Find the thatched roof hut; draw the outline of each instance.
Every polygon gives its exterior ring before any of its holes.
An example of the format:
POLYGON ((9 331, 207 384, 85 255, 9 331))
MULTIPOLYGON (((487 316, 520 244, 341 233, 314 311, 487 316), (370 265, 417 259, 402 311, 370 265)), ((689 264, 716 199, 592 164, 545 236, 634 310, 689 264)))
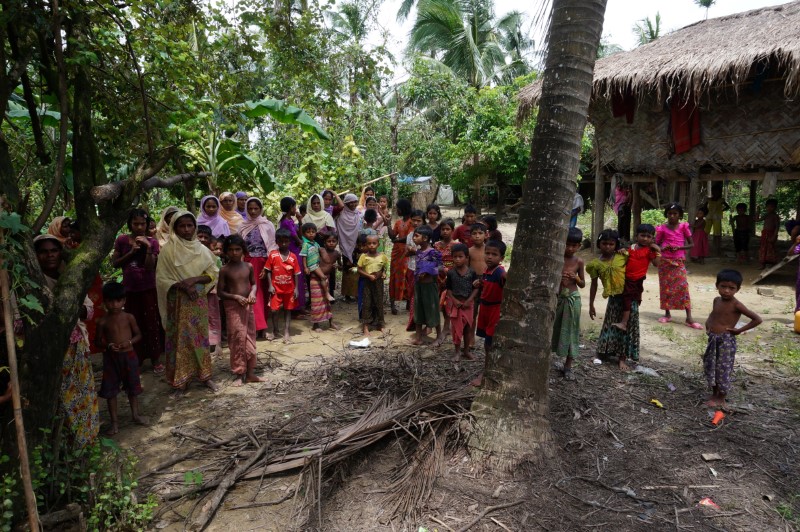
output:
MULTIPOLYGON (((601 59, 596 63, 589 121, 595 127, 596 146, 599 156, 598 177, 605 178, 615 174, 633 182, 649 181, 661 184, 663 202, 680 198, 689 208, 698 203, 698 184, 707 180, 747 179, 754 183, 769 175, 771 179, 800 179, 800 0, 784 4, 702 21, 672 32, 646 45, 601 59), (684 182, 680 187, 667 184, 684 182)), ((527 115, 537 105, 541 87, 535 83, 523 89, 519 95, 521 117, 527 115)), ((603 195, 605 190, 596 185, 596 191, 603 195)))

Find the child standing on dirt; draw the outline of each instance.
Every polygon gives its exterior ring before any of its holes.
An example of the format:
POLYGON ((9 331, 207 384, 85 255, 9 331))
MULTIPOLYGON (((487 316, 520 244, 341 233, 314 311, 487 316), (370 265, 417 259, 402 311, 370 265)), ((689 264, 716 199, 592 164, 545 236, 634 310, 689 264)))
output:
MULTIPOLYGON (((327 296, 330 292, 326 293, 322 292, 319 284, 312 275, 310 287, 311 311, 310 320, 312 324, 312 330, 316 330, 320 328, 320 324, 327 321, 330 329, 334 330, 338 329, 333 321, 331 302, 327 296)), ((330 280, 332 276, 335 276, 336 269, 341 266, 341 253, 337 250, 338 244, 338 235, 334 232, 328 232, 317 238, 323 245, 320 249, 320 254, 319 267, 321 272, 328 280, 329 286, 333 286, 330 280)))
POLYGON ((321 285, 329 302, 335 301, 335 298, 329 293, 328 276, 319 270, 320 254, 320 245, 316 242, 317 226, 313 223, 304 223, 301 228, 302 238, 303 243, 300 254, 305 272, 305 277, 308 279, 316 278, 321 285))
POLYGON ((127 392, 133 421, 143 425, 147 423, 146 419, 140 415, 138 397, 142 392, 138 360, 132 345, 141 341, 142 337, 134 316, 123 311, 126 299, 124 286, 120 283, 108 282, 102 289, 106 315, 97 321, 96 337, 97 348, 104 349, 102 382, 99 396, 107 400, 111 424, 108 435, 118 434, 118 406, 117 397, 121 389, 127 392))
POLYGON ((231 371, 236 377, 232 386, 238 387, 246 383, 266 382, 266 379, 255 376, 257 358, 255 316, 253 309, 256 299, 257 287, 254 270, 251 264, 242 260, 246 247, 244 240, 238 233, 224 238, 223 249, 228 261, 220 270, 218 285, 218 294, 222 302, 226 317, 228 346, 229 346, 231 371))
POLYGON ((760 242, 759 255, 760 269, 772 266, 778 262, 776 246, 780 224, 780 219, 776 211, 778 204, 775 198, 766 200, 765 206, 767 210, 761 220, 763 223, 760 242))
POLYGON ((413 242, 417 249, 415 265, 414 298, 414 312, 415 336, 412 341, 412 345, 422 345, 423 328, 435 328, 437 335, 436 341, 440 343, 443 339, 439 313, 439 295, 437 280, 442 265, 441 254, 429 244, 433 231, 427 225, 416 227, 413 237, 413 242))
POLYGON ((749 244, 752 231, 752 217, 747 212, 747 205, 744 203, 738 203, 736 206, 736 215, 730 217, 730 224, 733 230, 733 239, 738 263, 743 263, 749 261, 749 244))
MULTIPOLYGON (((503 297, 503 291, 506 279, 506 270, 501 264, 506 252, 506 246, 503 242, 491 240, 484 245, 484 253, 486 268, 479 282, 474 285, 480 289, 479 307, 477 318, 476 335, 484 339, 484 349, 487 362, 493 347, 493 339, 496 327, 500 319, 500 307, 503 297)), ((477 387, 482 383, 483 371, 469 383, 477 387)))
POLYGON ((442 311, 443 321, 443 330, 445 335, 449 333, 450 328, 449 321, 449 314, 447 310, 446 286, 447 274, 454 266, 452 250, 456 244, 452 239, 452 235, 454 228, 454 223, 452 219, 448 218, 439 222, 437 229, 439 236, 439 240, 432 245, 440 253, 443 267, 440 271, 438 281, 440 296, 440 307, 442 311))
POLYGON ((474 223, 471 228, 471 236, 472 244, 469 248, 469 265, 480 277, 486 269, 485 256, 485 243, 487 235, 486 227, 481 223, 474 223))
POLYGON ((551 350, 561 357, 565 357, 563 369, 563 377, 567 380, 576 380, 571 368, 574 358, 578 356, 579 348, 581 300, 578 288, 585 288, 584 271, 584 261, 575 255, 580 248, 583 238, 582 230, 572 226, 568 232, 564 256, 564 261, 551 343, 551 350))
POLYGON ((363 326, 363 334, 368 337, 370 325, 382 333, 384 329, 384 283, 385 273, 390 261, 383 253, 378 252, 379 240, 378 235, 366 235, 366 252, 359 257, 357 264, 359 274, 363 280, 363 300, 360 319, 363 326))
POLYGON ((409 316, 406 331, 410 332, 415 331, 414 312, 414 305, 416 274, 415 275, 417 246, 414 242, 414 238, 415 230, 422 226, 424 214, 421 210, 412 210, 410 216, 410 231, 407 235, 404 248, 407 255, 407 273, 406 284, 408 291, 409 297, 407 310, 409 311, 409 316))
MULTIPOLYGON (((209 331, 209 346, 211 354, 215 356, 221 354, 221 350, 217 347, 221 342, 221 330, 222 326, 221 321, 219 297, 218 297, 216 284, 207 294, 209 331)), ((199 224, 197 227, 197 238, 216 258, 216 262, 217 268, 222 268, 222 263, 218 255, 214 252, 214 245, 216 240, 212 234, 211 228, 207 225, 199 224)))
POLYGON ((643 285, 650 263, 657 267, 660 262, 661 250, 653 241, 655 229, 651 224, 641 224, 637 229, 637 243, 622 253, 628 255, 625 272, 625 283, 623 293, 623 311, 620 322, 612 324, 623 331, 627 331, 628 322, 631 314, 632 303, 641 304, 644 287, 643 285))
POLYGON ((705 218, 708 213, 708 209, 702 206, 698 208, 692 230, 693 246, 690 252, 690 257, 693 262, 704 264, 704 259, 709 256, 709 248, 708 235, 705 229, 706 223, 705 218))
MULTIPOLYGON (((283 343, 290 343, 290 331, 291 313, 297 306, 300 275, 300 263, 295 254, 288 249, 292 235, 289 230, 281 228, 276 233, 276 243, 279 250, 272 250, 269 255, 262 274, 266 277, 270 302, 269 307, 272 312, 277 312, 283 308, 284 324, 283 343)), ((277 320, 273 318, 273 334, 277 335, 277 320)))
POLYGON ((477 209, 471 205, 466 205, 464 208, 464 214, 462 220, 462 224, 455 231, 453 235, 453 239, 465 244, 470 248, 473 244, 471 237, 472 226, 476 222, 477 216, 477 209))
POLYGON ((740 288, 743 279, 741 273, 735 270, 725 269, 717 274, 716 285, 719 295, 714 299, 712 311, 705 324, 708 340, 708 344, 703 359, 705 377, 713 392, 706 404, 710 406, 724 406, 731 384, 736 351, 736 336, 761 324, 761 317, 746 307, 734 296, 740 288), (737 328, 739 320, 742 314, 750 319, 749 323, 737 328))
POLYGON ((475 358, 470 351, 473 339, 474 319, 473 309, 475 300, 479 292, 478 275, 468 264, 469 249, 463 244, 454 244, 452 251, 453 267, 447 272, 446 287, 446 311, 449 318, 450 330, 455 349, 452 361, 456 362, 462 357, 469 360, 474 360, 475 358), (463 352, 460 344, 463 338, 463 352))

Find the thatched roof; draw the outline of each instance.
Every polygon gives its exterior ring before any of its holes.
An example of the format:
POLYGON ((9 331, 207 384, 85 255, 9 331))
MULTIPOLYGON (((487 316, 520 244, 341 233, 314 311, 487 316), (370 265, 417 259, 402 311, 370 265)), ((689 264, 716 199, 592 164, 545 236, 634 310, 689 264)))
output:
MULTIPOLYGON (((630 90, 639 98, 651 93, 661 96, 677 92, 698 97, 711 87, 727 84, 739 85, 750 77, 754 63, 766 60, 779 69, 786 78, 784 90, 787 96, 797 94, 800 87, 800 0, 783 4, 702 21, 682 28, 628 52, 621 52, 597 61, 594 76, 593 97, 608 98, 612 93, 630 90)), ((542 83, 537 82, 522 89, 519 95, 521 116, 526 116, 538 102, 542 83)))

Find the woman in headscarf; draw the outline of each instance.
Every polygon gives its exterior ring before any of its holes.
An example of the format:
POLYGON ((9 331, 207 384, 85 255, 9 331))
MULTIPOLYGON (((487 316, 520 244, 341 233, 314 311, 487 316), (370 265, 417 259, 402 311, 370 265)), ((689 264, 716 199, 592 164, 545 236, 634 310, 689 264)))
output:
POLYGON ((161 250, 156 268, 156 284, 160 316, 166 331, 165 351, 166 357, 166 375, 168 383, 175 389, 176 396, 182 395, 191 380, 195 377, 213 391, 217 391, 218 387, 212 380, 212 365, 209 347, 208 301, 206 295, 216 284, 218 273, 216 258, 196 237, 197 222, 193 214, 187 211, 179 211, 174 214, 170 225, 171 233, 168 241, 161 250))
POLYGON ((295 254, 300 264, 300 270, 298 278, 298 295, 295 309, 301 313, 305 312, 306 296, 306 278, 304 274, 304 269, 303 260, 301 256, 302 242, 300 227, 302 220, 297 211, 297 203, 295 199, 287 196, 281 199, 280 206, 282 213, 279 223, 279 229, 283 228, 291 233, 289 244, 289 250, 295 254))
POLYGON ((275 241, 275 226, 263 216, 263 204, 259 198, 250 198, 246 201, 247 217, 239 227, 239 233, 245 241, 246 250, 244 260, 252 265, 257 282, 256 302, 253 307, 258 334, 269 340, 275 339, 267 326, 269 307, 269 296, 264 281, 261 276, 265 263, 270 251, 277 249, 275 241))
POLYGON ((70 235, 70 229, 71 219, 64 216, 58 216, 50 223, 47 234, 56 238, 62 245, 65 244, 70 235))
POLYGON ((163 211, 156 230, 156 238, 161 248, 165 245, 169 239, 170 231, 170 223, 173 215, 181 209, 175 206, 168 206, 163 211))
POLYGON ((339 235, 339 241, 344 267, 342 279, 342 294, 347 299, 357 297, 358 293, 358 273, 354 265, 354 253, 358 236, 362 228, 361 214, 357 211, 358 199, 353 193, 346 195, 343 202, 336 195, 335 198, 341 203, 334 208, 333 214, 339 235))
POLYGON ((325 189, 321 194, 323 201, 323 209, 330 214, 333 214, 334 206, 334 197, 338 203, 342 203, 340 199, 333 191, 325 189))
POLYGON ((207 195, 201 199, 200 206, 201 209, 200 216, 196 218, 197 225, 206 225, 211 229, 212 235, 216 238, 230 236, 230 229, 226 220, 220 215, 221 205, 217 197, 212 195, 207 195))
MULTIPOLYGON (((62 364, 62 380, 60 398, 60 409, 70 430, 74 445, 78 448, 82 448, 93 442, 99 432, 99 418, 98 405, 91 362, 89 356, 89 339, 84 320, 91 319, 94 308, 89 297, 84 297, 83 307, 81 308, 78 321, 70 336, 69 345, 62 364)), ((52 291, 58 280, 63 259, 63 244, 59 239, 50 234, 36 236, 33 243, 38 263, 44 275, 47 288, 52 291)))
POLYGON ((322 231, 326 227, 334 230, 336 227, 335 223, 330 213, 323 209, 323 200, 321 194, 313 194, 308 200, 307 205, 306 214, 302 221, 303 224, 312 223, 316 226, 318 232, 322 231))
POLYGON ((244 220, 248 218, 246 207, 246 205, 249 195, 245 192, 239 191, 235 194, 236 198, 236 212, 240 214, 244 220))
POLYGON ((228 223, 230 234, 234 234, 238 232, 238 229, 243 220, 243 218, 240 213, 236 210, 237 204, 236 196, 230 192, 223 192, 219 198, 221 205, 220 216, 228 223))

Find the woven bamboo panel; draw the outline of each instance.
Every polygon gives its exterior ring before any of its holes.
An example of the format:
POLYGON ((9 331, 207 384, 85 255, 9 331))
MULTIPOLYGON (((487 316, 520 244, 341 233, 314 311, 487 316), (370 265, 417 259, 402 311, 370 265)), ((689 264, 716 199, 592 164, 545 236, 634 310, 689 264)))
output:
POLYGON ((747 86, 737 95, 730 89, 714 91, 701 102, 701 144, 680 155, 673 155, 668 131, 669 113, 664 106, 653 98, 646 99, 637 107, 632 125, 627 123, 624 117, 612 118, 610 100, 594 99, 590 108, 590 121, 595 125, 602 166, 614 171, 636 173, 650 173, 666 177, 674 174, 695 175, 702 166, 724 172, 739 172, 762 168, 774 171, 800 170, 800 99, 790 100, 783 95, 783 82, 765 84, 757 95, 747 86))

